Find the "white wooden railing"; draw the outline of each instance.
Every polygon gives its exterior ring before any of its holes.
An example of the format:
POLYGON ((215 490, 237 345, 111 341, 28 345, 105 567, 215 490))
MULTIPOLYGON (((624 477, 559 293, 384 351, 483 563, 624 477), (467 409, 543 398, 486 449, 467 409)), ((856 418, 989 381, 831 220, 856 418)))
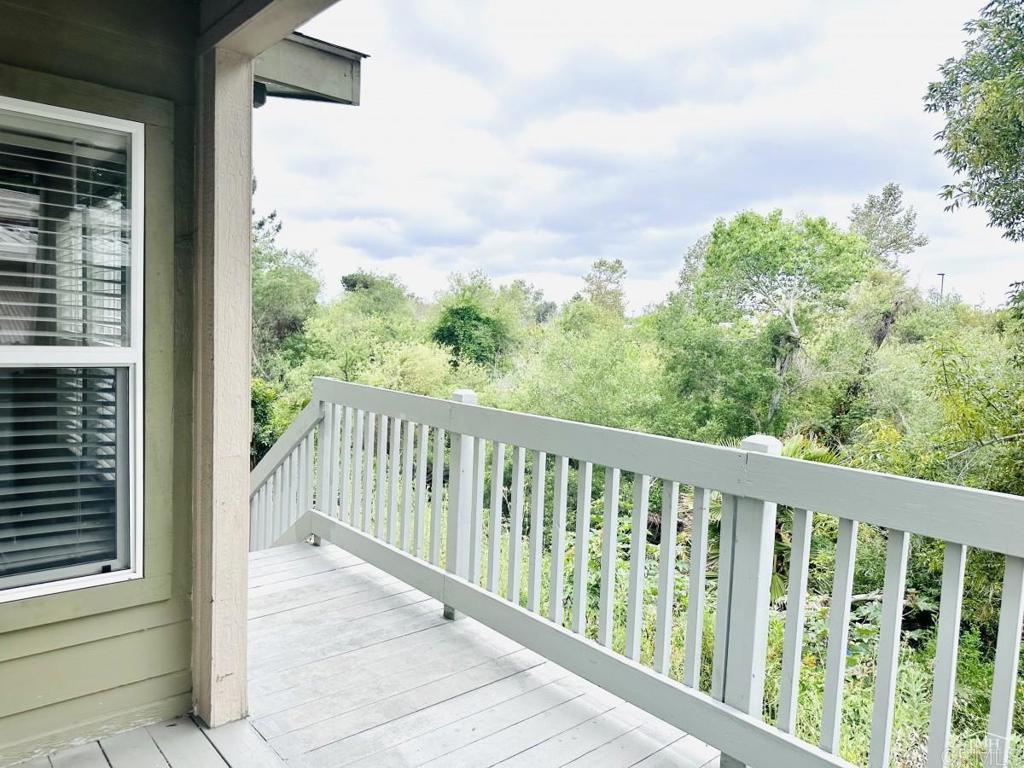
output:
POLYGON ((481 407, 467 390, 446 401, 320 378, 314 381, 312 401, 251 474, 251 546, 255 550, 316 535, 342 547, 442 601, 449 616, 462 611, 651 713, 723 750, 722 765, 847 766, 838 754, 858 524, 886 530, 887 544, 869 763, 874 768, 888 765, 910 535, 946 541, 927 755, 929 768, 944 766, 949 746, 965 563, 968 547, 1006 556, 988 729, 989 765, 1005 765, 1010 741, 1024 608, 1024 498, 784 458, 776 439, 757 435, 733 449, 481 407), (838 530, 829 622, 820 740, 813 745, 795 736, 813 515, 836 517, 838 530), (790 568, 777 722, 768 725, 762 718, 776 507, 792 507, 790 568), (645 631, 645 556, 652 483, 660 493, 661 535, 651 668, 640 661, 641 640, 645 631), (708 594, 708 532, 712 495, 721 495, 721 520, 710 688, 702 689, 702 643, 708 594), (624 648, 612 651, 620 491, 632 486, 624 648), (674 648, 672 625, 680 499, 690 500, 687 602, 684 648, 674 648), (575 508, 574 561, 567 569, 567 510, 575 508), (589 541, 600 536, 600 574, 589 574, 589 541), (588 631, 588 592, 597 580, 598 608, 588 631), (591 530, 593 499, 602 499, 601 530, 591 530), (670 678, 670 658, 682 652, 681 679, 670 678), (569 499, 569 478, 574 468, 578 493, 569 499), (552 498, 547 500, 547 473, 553 473, 552 498), (501 579, 501 551, 506 552, 507 572, 501 579))

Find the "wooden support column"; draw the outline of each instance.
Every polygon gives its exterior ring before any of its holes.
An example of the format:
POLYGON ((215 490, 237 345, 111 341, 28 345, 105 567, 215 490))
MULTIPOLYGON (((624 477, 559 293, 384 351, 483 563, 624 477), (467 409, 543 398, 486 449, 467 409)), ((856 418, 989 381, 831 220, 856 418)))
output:
POLYGON ((249 534, 250 346, 250 284, 252 59, 248 56, 220 48, 204 52, 199 61, 199 90, 197 200, 198 238, 196 280, 195 470, 193 570, 193 697, 196 714, 211 728, 247 716, 247 555, 249 534))

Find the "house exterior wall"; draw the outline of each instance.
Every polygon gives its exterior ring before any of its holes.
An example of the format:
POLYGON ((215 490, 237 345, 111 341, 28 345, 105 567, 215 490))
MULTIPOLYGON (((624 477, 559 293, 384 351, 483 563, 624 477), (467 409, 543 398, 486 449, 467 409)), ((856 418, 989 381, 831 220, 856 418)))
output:
POLYGON ((0 765, 68 742, 187 712, 192 706, 191 645, 193 402, 194 170, 196 5, 178 0, 0 0, 0 95, 125 118, 146 123, 144 411, 144 579, 0 604, 0 765))

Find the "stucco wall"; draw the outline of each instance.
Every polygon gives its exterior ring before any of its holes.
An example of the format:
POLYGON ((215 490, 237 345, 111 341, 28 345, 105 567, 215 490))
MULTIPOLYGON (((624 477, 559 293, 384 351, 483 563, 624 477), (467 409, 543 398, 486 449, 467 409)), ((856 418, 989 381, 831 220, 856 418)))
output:
POLYGON ((189 711, 191 704, 191 543, 194 218, 193 191, 195 5, 177 0, 0 0, 0 94, 146 122, 145 429, 145 579, 0 605, 0 764, 70 741, 189 711))

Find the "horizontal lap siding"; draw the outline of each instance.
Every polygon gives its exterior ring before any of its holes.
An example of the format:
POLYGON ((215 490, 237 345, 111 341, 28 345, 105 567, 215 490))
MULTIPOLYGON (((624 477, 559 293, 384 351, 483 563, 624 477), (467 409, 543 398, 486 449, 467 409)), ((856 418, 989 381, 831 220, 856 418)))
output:
POLYGON ((84 738, 95 738, 129 729, 133 726, 160 721, 188 711, 191 706, 191 672, 186 670, 119 686, 112 689, 95 692, 43 708, 0 719, 0 740, 7 744, 9 751, 0 756, 0 764, 6 765, 8 760, 38 752, 42 743, 49 752, 49 745, 66 745, 84 738), (36 737, 30 740, 18 739, 29 733, 36 737))
POLYGON ((124 0, 99 0, 85 5, 75 0, 0 0, 0 94, 147 122, 145 409, 145 473, 146 579, 0 605, 0 745, 0 764, 68 743, 179 715, 191 709, 191 618, 192 356, 194 67, 192 51, 196 9, 174 0, 141 4, 124 0), (88 4, 88 19, 76 20, 88 4), (126 91, 97 91, 96 85, 126 91))

